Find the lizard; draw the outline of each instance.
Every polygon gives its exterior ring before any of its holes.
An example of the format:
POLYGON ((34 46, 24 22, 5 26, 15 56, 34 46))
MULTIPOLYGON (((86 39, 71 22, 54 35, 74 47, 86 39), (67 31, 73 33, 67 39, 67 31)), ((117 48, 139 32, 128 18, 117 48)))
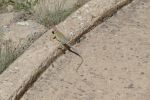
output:
MULTIPOLYGON (((75 52, 76 51, 71 49, 75 49, 73 47, 69 45, 69 41, 70 42, 68 38, 65 37, 63 33, 59 31, 56 27, 51 28, 54 29, 52 31, 53 37, 54 35, 53 39, 55 39, 61 43, 63 47, 64 47, 71 52, 81 58, 82 61, 81 62, 77 68, 76 69, 76 73, 78 71, 83 62, 83 58, 79 53, 75 52)), ((64 51, 64 53, 65 53, 65 52, 64 51)))

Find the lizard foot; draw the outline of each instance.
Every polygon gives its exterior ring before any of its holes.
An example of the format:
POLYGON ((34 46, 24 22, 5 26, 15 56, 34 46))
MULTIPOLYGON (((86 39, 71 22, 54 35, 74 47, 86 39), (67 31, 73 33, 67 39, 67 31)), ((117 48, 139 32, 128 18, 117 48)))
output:
POLYGON ((62 54, 66 54, 65 50, 61 49, 63 48, 57 48, 59 49, 64 53, 62 54))

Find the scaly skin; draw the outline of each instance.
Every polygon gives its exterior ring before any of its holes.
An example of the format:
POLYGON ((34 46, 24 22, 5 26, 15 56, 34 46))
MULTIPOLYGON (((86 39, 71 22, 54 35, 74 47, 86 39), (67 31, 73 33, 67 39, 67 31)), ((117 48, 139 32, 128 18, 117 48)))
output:
POLYGON ((55 27, 53 27, 53 29, 52 33, 54 34, 54 38, 55 38, 60 42, 62 43, 60 44, 64 44, 63 45, 68 43, 70 41, 62 34, 64 33, 62 33, 55 27))
POLYGON ((82 61, 81 62, 77 68, 76 71, 78 71, 78 70, 82 64, 83 63, 83 59, 81 55, 76 52, 70 49, 72 48, 69 44, 68 45, 69 41, 63 34, 64 33, 62 33, 55 27, 53 27, 52 35, 53 34, 54 35, 54 39, 56 39, 68 50, 81 58, 82 61))

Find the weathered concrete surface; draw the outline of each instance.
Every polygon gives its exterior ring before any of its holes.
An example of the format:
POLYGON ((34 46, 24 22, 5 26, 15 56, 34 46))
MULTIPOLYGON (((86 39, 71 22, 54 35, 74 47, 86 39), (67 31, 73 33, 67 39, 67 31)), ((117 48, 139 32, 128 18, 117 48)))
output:
POLYGON ((87 3, 80 9, 73 14, 62 23, 58 25, 60 31, 61 30, 64 34, 65 35, 67 36, 65 37, 71 38, 78 37, 82 33, 91 27, 91 26, 96 24, 98 19, 99 21, 99 23, 103 21, 103 18, 107 17, 113 14, 118 9, 122 6, 132 1, 133 0, 93 0, 87 3))
POLYGON ((36 73, 36 76, 38 72, 42 70, 43 66, 45 67, 45 63, 46 65, 51 54, 52 55, 56 55, 54 54, 55 48, 59 47, 54 42, 50 41, 50 36, 51 32, 50 31, 45 34, 39 39, 27 50, 13 63, 0 75, 0 99, 3 100, 16 100, 17 97, 24 89, 27 83, 30 83, 34 78, 36 73))
MULTIPOLYGON (((3 39, 2 43, 3 42, 0 46, 1 47, 1 51, 0 52, 5 56, 7 56, 11 58, 6 60, 5 60, 3 65, 7 65, 7 63, 11 63, 11 61, 23 53, 31 44, 43 34, 48 30, 44 27, 44 26, 37 23, 31 20, 27 20, 29 21, 25 21, 14 23, 13 23, 9 26, 5 27, 7 26, 0 27, 4 30, 3 32, 4 36, 0 38, 4 38, 3 39), (10 51, 14 54, 10 55, 7 54, 8 50, 7 48, 9 48, 9 52, 10 51)), ((4 69, 8 66, 0 66, 0 74, 4 69)))
MULTIPOLYGON (((26 21, 23 21, 14 23, 7 27, 7 30, 9 30, 4 33, 5 34, 4 36, 4 40, 11 40, 12 43, 13 41, 13 43, 15 47, 15 48, 17 47, 21 47, 25 48, 29 46, 29 44, 30 46, 32 42, 38 38, 48 30, 44 27, 45 26, 39 24, 34 21, 30 20, 26 21)), ((18 49, 20 49, 20 48, 16 48, 18 49)))
POLYGON ((84 62, 77 74, 74 69, 77 67, 81 60, 75 55, 71 53, 67 53, 67 54, 59 58, 54 64, 53 68, 50 67, 39 79, 29 91, 25 94, 21 100, 150 100, 150 47, 150 19, 149 21, 150 15, 150 0, 135 0, 133 3, 126 7, 121 10, 111 18, 104 23, 100 25, 86 35, 86 39, 81 42, 81 43, 76 45, 76 49, 80 52, 84 59, 84 62))
POLYGON ((18 20, 22 19, 23 15, 24 16, 23 12, 12 12, 10 13, 4 13, 0 14, 0 27, 10 25, 12 23, 16 22, 16 20, 18 20))
MULTIPOLYGON (((60 53, 58 49, 60 45, 54 41, 50 41, 50 38, 51 30, 46 33, 39 39, 20 57, 12 64, 9 67, 5 72, 0 75, 0 99, 3 100, 15 100, 19 98, 24 92, 33 80, 35 80, 36 76, 47 67, 56 56, 60 55, 60 53)), ((130 0, 104 0, 91 0, 93 1, 89 2, 76 12, 72 14, 70 18, 67 18, 64 22, 59 25, 58 24, 58 29, 63 30, 59 27, 65 28, 65 32, 69 35, 68 38, 71 35, 71 39, 73 39, 82 34, 82 32, 94 24, 98 19, 102 19, 104 17, 108 14, 108 12, 116 10, 119 7, 125 4, 130 0), (78 32, 75 36, 74 32, 75 33, 78 32), (72 34, 67 33, 69 32, 72 34)))

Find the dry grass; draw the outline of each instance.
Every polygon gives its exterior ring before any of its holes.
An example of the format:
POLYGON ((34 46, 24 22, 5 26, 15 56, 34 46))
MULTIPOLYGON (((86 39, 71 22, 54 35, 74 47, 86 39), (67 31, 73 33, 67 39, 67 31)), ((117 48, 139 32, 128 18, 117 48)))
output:
MULTIPOLYGON (((8 5, 12 5, 14 6, 14 10, 18 11, 22 11, 23 10, 30 13, 27 14, 32 14, 28 16, 34 15, 32 17, 32 18, 37 20, 40 23, 46 26, 46 27, 50 27, 59 23, 62 21, 74 11, 81 6, 86 2, 90 0, 6 0, 6 1, 10 1, 6 3, 2 2, 7 6, 8 5)), ((5 1, 5 0, 1 0, 1 1, 5 1)))
POLYGON ((22 10, 26 11, 31 12, 33 8, 38 2, 38 0, 19 0, 15 2, 13 2, 14 9, 18 11, 22 10))
POLYGON ((0 0, 0 13, 2 13, 6 12, 6 8, 8 1, 9 0, 0 0))
POLYGON ((17 55, 15 53, 15 49, 12 48, 12 42, 9 40, 1 42, 0 47, 0 73, 2 73, 8 66, 10 64, 17 58, 17 55))
POLYGON ((65 19, 73 12, 76 10, 89 0, 42 0, 40 1, 39 1, 37 5, 34 8, 34 13, 38 21, 48 27, 50 27, 59 23, 65 19))
MULTIPOLYGON (((34 13, 36 17, 37 20, 44 25, 48 27, 55 25, 61 22, 62 21, 68 16, 75 10, 74 3, 72 2, 68 2, 68 0, 43 0, 39 2, 34 8, 34 13), (67 3, 70 3, 70 6, 68 6, 69 4, 67 3)), ((72 1, 74 0, 69 0, 72 1)))
POLYGON ((8 65, 12 63, 17 57, 15 50, 16 49, 12 47, 15 47, 13 46, 13 42, 10 40, 4 40, 4 35, 6 34, 3 34, 4 32, 3 28, 0 28, 0 75, 8 66, 8 65))

